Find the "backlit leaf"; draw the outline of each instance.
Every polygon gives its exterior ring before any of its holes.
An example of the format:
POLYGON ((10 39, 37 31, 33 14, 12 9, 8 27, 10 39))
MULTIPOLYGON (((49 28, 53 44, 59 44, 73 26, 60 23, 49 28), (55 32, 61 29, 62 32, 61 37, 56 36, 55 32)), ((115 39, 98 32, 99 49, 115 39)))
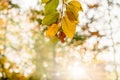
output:
POLYGON ((73 38, 74 35, 76 30, 76 25, 74 24, 77 24, 69 20, 67 14, 64 18, 63 16, 62 23, 62 27, 63 31, 67 37, 68 35, 69 38, 73 38))
POLYGON ((72 1, 68 3, 68 4, 72 6, 80 11, 83 11, 81 3, 75 0, 72 1))
POLYGON ((60 33, 59 31, 58 38, 63 44, 65 41, 66 34, 65 36, 64 32, 61 31, 60 33))
POLYGON ((46 36, 49 37, 54 37, 56 34, 59 28, 59 24, 57 23, 52 24, 51 27, 50 25, 46 31, 46 36))
POLYGON ((71 1, 71 3, 70 1, 66 7, 66 13, 68 16, 68 17, 71 21, 75 21, 78 22, 78 12, 81 11, 82 11, 82 9, 81 4, 77 1, 71 1))
POLYGON ((78 19, 78 12, 79 11, 75 10, 75 8, 69 5, 66 7, 66 13, 68 16, 68 18, 72 21, 77 21, 78 19))
POLYGON ((50 0, 50 1, 46 3, 44 13, 45 13, 45 17, 43 18, 42 23, 44 25, 50 25, 58 20, 59 14, 56 9, 58 5, 59 1, 60 0, 50 0))
POLYGON ((47 15, 51 13, 55 12, 59 2, 59 0, 50 0, 47 4, 46 2, 45 9, 45 15, 47 15))
POLYGON ((59 14, 60 13, 54 12, 51 13, 46 15, 45 16, 42 21, 42 24, 45 25, 50 25, 58 20, 59 14))

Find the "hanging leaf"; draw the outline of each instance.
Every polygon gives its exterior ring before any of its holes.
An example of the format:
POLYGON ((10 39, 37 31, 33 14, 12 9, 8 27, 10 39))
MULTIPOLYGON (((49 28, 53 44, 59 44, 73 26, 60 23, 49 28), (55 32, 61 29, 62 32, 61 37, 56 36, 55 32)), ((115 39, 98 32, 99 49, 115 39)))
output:
POLYGON ((66 14, 67 14, 69 19, 72 21, 76 21, 76 23, 80 22, 78 20, 78 14, 79 16, 78 12, 81 11, 82 11, 82 9, 81 4, 77 1, 71 1, 71 3, 70 1, 66 7, 66 14))
POLYGON ((45 16, 42 21, 42 24, 45 25, 50 25, 58 20, 59 14, 56 9, 58 5, 59 1, 60 0, 50 0, 47 4, 46 2, 45 8, 45 12, 44 10, 45 16))
POLYGON ((47 15, 51 13, 55 12, 59 2, 59 0, 50 0, 47 4, 46 2, 45 9, 45 15, 47 15))
POLYGON ((58 38, 63 44, 65 42, 65 38, 66 36, 63 31, 58 34, 58 38))
POLYGON ((57 23, 55 23, 50 26, 48 28, 46 32, 46 36, 49 37, 54 37, 58 31, 59 27, 59 24, 57 23))
POLYGON ((69 38, 73 38, 74 35, 76 30, 76 24, 75 26, 76 23, 69 20, 67 14, 64 18, 63 16, 62 23, 62 27, 63 31, 67 37, 68 36, 69 38))
POLYGON ((73 7, 68 5, 66 8, 66 14, 67 14, 69 19, 72 21, 78 21, 78 11, 74 9, 76 8, 73 8, 73 7))
MULTIPOLYGON (((76 25, 79 21, 78 20, 78 14, 79 16, 78 12, 81 11, 82 11, 82 9, 81 5, 78 1, 74 0, 71 1, 67 4, 66 9, 65 16, 63 16, 62 21, 62 32, 57 30, 59 30, 59 26, 58 24, 60 23, 55 23, 60 21, 58 21, 59 19, 59 14, 56 9, 57 9, 58 3, 59 5, 59 0, 42 0, 42 3, 46 3, 44 9, 44 17, 42 21, 42 25, 48 25, 48 29, 46 31, 46 36, 49 37, 54 37, 58 31, 60 33, 57 35, 59 39, 63 42, 66 40, 64 40, 66 36, 70 38, 73 38, 74 35, 76 30, 76 25)), ((64 0, 65 3, 67 0, 64 0)))
POLYGON ((42 0, 42 3, 46 3, 51 0, 42 0))
POLYGON ((47 15, 43 18, 42 23, 44 25, 50 25, 58 20, 59 14, 60 13, 54 12, 51 13, 47 15))
POLYGON ((72 1, 68 3, 68 4, 72 6, 80 11, 83 11, 81 3, 75 0, 72 1))

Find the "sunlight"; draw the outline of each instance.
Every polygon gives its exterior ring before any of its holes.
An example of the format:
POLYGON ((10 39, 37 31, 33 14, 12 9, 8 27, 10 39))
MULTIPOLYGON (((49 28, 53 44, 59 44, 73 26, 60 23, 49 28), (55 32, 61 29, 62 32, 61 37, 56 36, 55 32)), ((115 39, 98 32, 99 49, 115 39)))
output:
POLYGON ((68 67, 69 73, 70 76, 74 78, 83 78, 87 75, 85 75, 86 73, 85 72, 85 68, 82 66, 80 66, 76 64, 73 64, 68 67))

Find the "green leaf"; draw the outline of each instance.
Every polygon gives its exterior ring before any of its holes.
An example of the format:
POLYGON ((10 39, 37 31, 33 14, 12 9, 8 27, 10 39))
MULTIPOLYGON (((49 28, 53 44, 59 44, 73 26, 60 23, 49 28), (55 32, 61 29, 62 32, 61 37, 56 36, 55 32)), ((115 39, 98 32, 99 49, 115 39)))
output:
POLYGON ((42 0, 42 3, 46 3, 51 0, 42 0))
POLYGON ((50 25, 58 20, 59 14, 56 10, 55 12, 53 12, 49 14, 45 15, 45 16, 42 21, 42 24, 45 25, 50 25))
POLYGON ((47 4, 46 2, 45 9, 45 15, 52 13, 54 11, 56 11, 56 9, 59 3, 59 0, 53 0, 49 1, 47 4))
POLYGON ((58 5, 59 1, 60 0, 50 0, 50 1, 46 3, 44 13, 45 13, 45 17, 43 18, 42 23, 44 25, 50 25, 55 22, 57 22, 59 15, 59 14, 56 9, 58 5))

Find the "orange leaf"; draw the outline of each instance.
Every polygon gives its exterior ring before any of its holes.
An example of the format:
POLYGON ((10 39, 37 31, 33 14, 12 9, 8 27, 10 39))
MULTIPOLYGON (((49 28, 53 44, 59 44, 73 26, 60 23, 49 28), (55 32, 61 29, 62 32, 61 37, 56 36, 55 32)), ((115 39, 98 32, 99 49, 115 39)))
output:
POLYGON ((48 29, 46 31, 46 36, 49 37, 54 37, 58 31, 59 27, 59 24, 58 23, 54 23, 50 26, 48 26, 48 29))

